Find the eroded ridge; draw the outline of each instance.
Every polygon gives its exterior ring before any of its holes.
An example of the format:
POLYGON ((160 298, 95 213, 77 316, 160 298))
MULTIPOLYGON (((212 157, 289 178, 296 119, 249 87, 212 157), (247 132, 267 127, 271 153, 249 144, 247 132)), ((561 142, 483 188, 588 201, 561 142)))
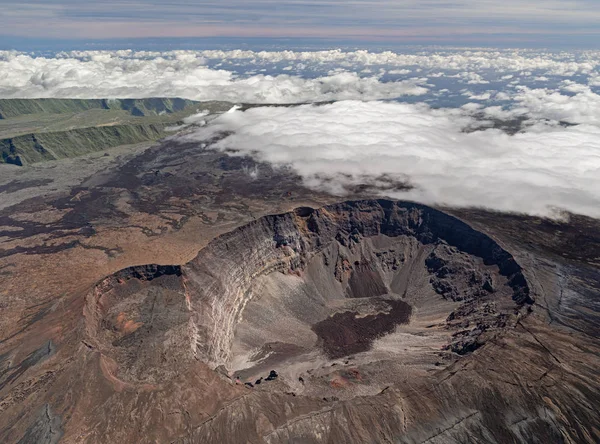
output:
POLYGON ((461 355, 477 350, 488 339, 514 324, 520 307, 532 303, 528 284, 516 259, 489 237, 456 218, 420 204, 380 200, 344 202, 319 209, 301 208, 289 213, 264 217, 215 239, 190 262, 181 266, 143 266, 123 270, 104 280, 87 297, 86 311, 87 333, 109 362, 112 375, 122 381, 142 381, 152 384, 189 361, 202 360, 215 368, 223 365, 228 376, 249 381, 274 369, 289 386, 305 384, 314 368, 339 359, 353 360, 358 365, 399 355, 420 361, 439 358, 439 348, 461 355), (418 353, 413 351, 415 338, 420 338, 418 353))

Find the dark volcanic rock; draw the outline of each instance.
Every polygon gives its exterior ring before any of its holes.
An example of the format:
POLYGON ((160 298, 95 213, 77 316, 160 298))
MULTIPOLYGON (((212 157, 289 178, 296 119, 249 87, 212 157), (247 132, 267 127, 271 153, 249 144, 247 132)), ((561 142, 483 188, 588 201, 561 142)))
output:
POLYGON ((316 324, 313 328, 322 342, 322 346, 325 352, 330 358, 334 359, 368 350, 373 340, 393 331, 396 326, 408 322, 411 314, 411 307, 406 302, 389 300, 385 302, 390 306, 389 312, 359 317, 357 312, 347 312, 339 313, 316 324))
POLYGON ((145 265, 127 268, 113 275, 117 279, 122 279, 127 280, 132 279, 136 279, 144 281, 150 281, 161 276, 168 276, 172 275, 177 276, 181 276, 181 267, 177 265, 165 265, 167 266, 153 264, 149 265, 145 265))
POLYGON ((61 427, 61 418, 53 414, 50 406, 46 404, 42 409, 38 415, 37 421, 30 427, 22 438, 18 442, 18 444, 55 444, 59 443, 63 434, 61 427))

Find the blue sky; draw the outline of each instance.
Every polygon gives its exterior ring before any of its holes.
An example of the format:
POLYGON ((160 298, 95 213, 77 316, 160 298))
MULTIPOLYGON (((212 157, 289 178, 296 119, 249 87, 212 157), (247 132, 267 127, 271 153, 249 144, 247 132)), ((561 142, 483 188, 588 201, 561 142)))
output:
POLYGON ((79 0, 50 0, 24 1, 0 0, 0 48, 47 45, 52 42, 84 42, 118 40, 142 42, 150 38, 167 39, 183 42, 200 41, 205 38, 219 39, 274 40, 282 38, 310 41, 330 41, 372 44, 428 44, 476 46, 551 47, 600 47, 600 1, 596 0, 353 0, 207 0, 203 1, 117 0, 86 2, 79 0))

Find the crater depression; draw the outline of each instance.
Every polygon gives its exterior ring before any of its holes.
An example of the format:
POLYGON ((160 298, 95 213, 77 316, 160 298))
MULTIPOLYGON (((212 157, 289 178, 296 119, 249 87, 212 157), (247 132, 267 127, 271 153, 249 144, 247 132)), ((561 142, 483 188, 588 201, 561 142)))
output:
POLYGON ((395 378, 419 374, 450 363, 476 349, 515 324, 532 302, 528 284, 516 259, 493 240, 454 217, 422 205, 379 200, 346 202, 317 209, 303 208, 281 215, 265 216, 214 240, 185 266, 148 265, 125 269, 101 281, 86 298, 85 315, 88 341, 102 353, 104 371, 121 384, 159 385, 188 363, 200 359, 232 382, 257 389, 282 391, 296 395, 349 397, 380 392, 395 378))

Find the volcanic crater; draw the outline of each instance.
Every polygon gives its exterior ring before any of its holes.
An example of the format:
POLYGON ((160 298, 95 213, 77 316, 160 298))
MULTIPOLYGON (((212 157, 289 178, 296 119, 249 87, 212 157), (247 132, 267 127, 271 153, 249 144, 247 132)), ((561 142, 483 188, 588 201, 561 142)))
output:
POLYGON ((300 208, 285 214, 263 217, 213 240, 189 263, 182 265, 145 265, 124 269, 98 283, 85 299, 86 344, 101 352, 103 373, 115 384, 157 387, 195 361, 205 362, 233 384, 245 384, 249 389, 279 391, 291 394, 337 399, 381 392, 398 378, 413 378, 447 365, 471 353, 516 324, 532 302, 529 285, 514 257, 488 236, 448 214, 419 204, 382 200, 343 202, 318 209, 300 208))

